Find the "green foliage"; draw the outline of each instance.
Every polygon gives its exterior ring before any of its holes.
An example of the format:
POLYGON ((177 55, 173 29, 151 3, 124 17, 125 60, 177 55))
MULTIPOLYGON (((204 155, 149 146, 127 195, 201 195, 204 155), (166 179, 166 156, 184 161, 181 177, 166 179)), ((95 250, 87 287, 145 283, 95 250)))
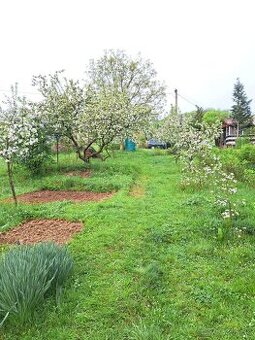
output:
POLYGON ((37 255, 39 259, 43 259, 47 265, 48 269, 47 274, 47 280, 51 282, 49 290, 51 294, 56 296, 57 304, 60 300, 60 297, 63 286, 70 274, 73 266, 73 262, 66 248, 62 246, 59 246, 53 243, 42 243, 34 247, 37 255))
POLYGON ((245 169, 244 172, 243 178, 244 180, 249 186, 254 187, 255 187, 255 170, 253 169, 245 169))
POLYGON ((50 293, 56 296, 57 300, 59 300, 61 290, 65 281, 69 275, 73 265, 72 261, 65 248, 52 244, 40 244, 33 246, 19 246, 7 252, 1 260, 0 265, 0 313, 3 318, 3 322, 7 318, 14 322, 23 323, 32 320, 34 315, 45 299, 46 294, 50 293))
POLYGON ((240 148, 247 144, 250 144, 250 138, 243 136, 241 136, 236 139, 235 148, 239 149, 240 148))
POLYGON ((215 150, 216 153, 221 156, 221 161, 223 165, 224 170, 228 173, 232 173, 234 174, 236 179, 239 180, 243 180, 244 170, 245 168, 243 162, 240 160, 239 155, 237 149, 231 148, 227 148, 225 149, 219 150, 215 150))
POLYGON ((221 160, 226 171, 234 173, 235 177, 239 180, 246 182, 253 186, 255 185, 255 146, 250 144, 244 144, 235 148, 230 148, 219 150, 214 150, 214 152, 221 156, 221 160))
POLYGON ((2 232, 8 229, 13 226, 17 225, 25 219, 30 219, 33 215, 23 207, 20 207, 16 208, 13 206, 9 204, 1 204, 0 213, 0 232, 2 232), (10 220, 10 216, 12 217, 10 220))
POLYGON ((20 164, 27 168, 31 175, 39 175, 44 173, 44 167, 46 164, 46 162, 52 161, 51 153, 50 148, 49 146, 43 143, 41 143, 41 144, 31 148, 26 156, 27 157, 22 158, 18 161, 19 163, 20 164))
POLYGON ((242 146, 239 151, 238 154, 240 160, 243 161, 247 162, 251 167, 255 168, 255 145, 247 144, 246 144, 242 146))
POLYGON ((230 112, 226 111, 216 110, 209 110, 207 111, 206 111, 203 117, 203 121, 210 125, 213 124, 214 124, 218 121, 224 122, 223 121, 230 116, 230 112))
POLYGON ((29 145, 27 149, 27 153, 21 156, 17 159, 18 163, 22 165, 33 175, 38 175, 43 173, 46 162, 52 161, 51 152, 51 145, 49 141, 49 134, 45 126, 40 126, 40 122, 37 122, 38 127, 37 128, 37 142, 32 145, 29 145))

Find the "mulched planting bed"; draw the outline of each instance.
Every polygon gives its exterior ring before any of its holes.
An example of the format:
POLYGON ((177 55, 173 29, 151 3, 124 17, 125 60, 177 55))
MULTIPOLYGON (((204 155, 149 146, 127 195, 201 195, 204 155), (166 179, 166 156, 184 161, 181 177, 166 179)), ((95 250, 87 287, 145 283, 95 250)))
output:
POLYGON ((0 233, 0 244, 32 244, 42 242, 50 241, 55 242, 59 244, 63 244, 70 240, 73 234, 80 232, 83 228, 83 224, 78 222, 71 222, 64 220, 57 219, 59 220, 32 220, 22 224, 12 230, 0 233))
POLYGON ((19 202, 30 203, 43 203, 61 201, 66 201, 68 200, 76 202, 93 201, 100 201, 104 199, 109 198, 114 194, 112 193, 99 193, 80 191, 61 191, 45 190, 41 190, 43 191, 39 191, 27 193, 20 195, 17 198, 19 202))

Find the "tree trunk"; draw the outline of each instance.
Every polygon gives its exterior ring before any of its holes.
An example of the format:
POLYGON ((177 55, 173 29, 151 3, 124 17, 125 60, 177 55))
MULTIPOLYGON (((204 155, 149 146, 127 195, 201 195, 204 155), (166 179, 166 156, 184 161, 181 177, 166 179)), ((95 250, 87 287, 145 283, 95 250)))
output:
POLYGON ((11 161, 7 162, 7 169, 9 180, 9 182, 13 198, 15 206, 17 206, 17 198, 15 190, 13 175, 12 166, 11 162, 9 162, 11 161))
POLYGON ((59 166, 59 140, 57 137, 56 144, 56 150, 57 156, 56 154, 57 158, 57 166, 59 166))

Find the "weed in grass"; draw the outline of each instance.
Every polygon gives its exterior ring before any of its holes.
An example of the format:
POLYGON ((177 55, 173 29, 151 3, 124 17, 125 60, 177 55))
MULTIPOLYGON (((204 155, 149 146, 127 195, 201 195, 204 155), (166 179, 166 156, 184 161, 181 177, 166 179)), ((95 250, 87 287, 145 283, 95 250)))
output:
POLYGON ((198 287, 194 287, 191 293, 192 298, 197 302, 204 305, 205 304, 211 304, 213 300, 213 297, 211 292, 204 288, 198 287))
POLYGON ((145 267, 141 269, 142 277, 142 285, 143 289, 148 290, 146 289, 154 290, 158 290, 162 289, 162 284, 163 276, 164 274, 161 266, 159 262, 154 260, 145 267))
POLYGON ((182 204, 182 206, 199 206, 204 205, 209 203, 210 201, 209 199, 203 196, 197 195, 195 194, 190 197, 184 200, 182 204))
POLYGON ((151 241, 155 243, 156 244, 166 244, 171 243, 174 235, 177 232, 175 228, 171 225, 164 224, 163 226, 159 227, 153 227, 148 230, 148 234, 147 237, 148 241, 151 241))
POLYGON ((162 334, 162 331, 159 326, 154 324, 155 323, 147 324, 141 321, 138 325, 134 325, 132 330, 130 333, 128 338, 131 340, 165 340, 170 339, 170 336, 166 336, 162 334))

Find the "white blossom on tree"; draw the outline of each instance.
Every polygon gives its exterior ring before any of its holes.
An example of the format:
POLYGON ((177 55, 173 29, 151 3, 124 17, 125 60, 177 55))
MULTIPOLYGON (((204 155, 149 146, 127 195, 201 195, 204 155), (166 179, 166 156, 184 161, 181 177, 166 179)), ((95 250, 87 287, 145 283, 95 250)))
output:
POLYGON ((38 142, 38 133, 34 123, 34 114, 32 110, 30 110, 25 99, 18 96, 17 89, 17 85, 12 88, 12 96, 4 101, 4 108, 0 108, 0 156, 6 161, 10 185, 15 204, 17 204, 17 200, 15 190, 13 178, 13 163, 22 157, 25 157, 31 146, 38 142))
POLYGON ((132 137, 143 129, 151 122, 161 109, 165 98, 164 86, 160 85, 155 79, 156 73, 149 62, 144 62, 140 59, 133 60, 129 58, 122 52, 112 53, 96 61, 91 62, 86 83, 82 86, 77 82, 64 78, 61 71, 49 76, 40 76, 34 77, 33 83, 39 90, 45 99, 40 104, 42 116, 46 117, 53 133, 63 136, 69 139, 78 155, 84 161, 88 161, 92 155, 90 151, 91 146, 97 146, 96 154, 100 154, 104 150, 114 141, 119 141, 127 137, 132 137))
POLYGON ((115 92, 120 92, 125 94, 130 104, 136 107, 137 110, 141 109, 143 114, 147 113, 156 115, 161 114, 165 104, 165 86, 157 80, 157 73, 152 64, 149 60, 144 60, 139 56, 133 58, 127 55, 124 51, 118 50, 107 50, 103 56, 97 60, 91 60, 87 73, 88 77, 87 82, 95 91, 100 91, 103 89, 111 89, 115 92))

